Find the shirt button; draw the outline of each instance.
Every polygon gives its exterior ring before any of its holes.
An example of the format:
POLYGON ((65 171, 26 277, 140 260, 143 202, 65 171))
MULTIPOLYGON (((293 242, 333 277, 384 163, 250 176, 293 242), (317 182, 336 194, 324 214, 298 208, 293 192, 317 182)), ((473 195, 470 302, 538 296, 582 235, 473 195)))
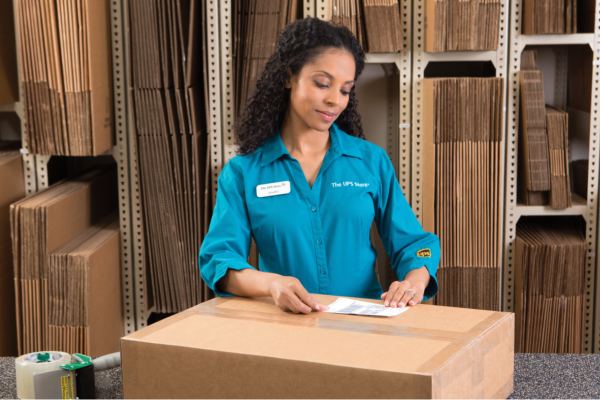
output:
POLYGON ((324 269, 320 269, 320 273, 324 275, 326 272, 324 269))
POLYGON ((316 242, 316 244, 321 244, 322 242, 322 240, 321 239, 317 239, 316 242))
POLYGON ((316 212, 317 208, 313 206, 312 205, 311 210, 312 212, 316 212))

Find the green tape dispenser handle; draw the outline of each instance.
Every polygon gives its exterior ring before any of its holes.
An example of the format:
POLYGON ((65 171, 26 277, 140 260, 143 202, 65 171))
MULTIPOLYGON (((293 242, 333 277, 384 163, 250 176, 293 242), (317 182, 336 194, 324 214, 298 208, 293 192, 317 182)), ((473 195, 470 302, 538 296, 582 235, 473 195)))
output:
POLYGON ((72 371, 90 366, 92 365, 92 362, 91 357, 86 356, 81 354, 75 353, 72 358, 72 362, 68 364, 64 365, 61 365, 60 368, 63 369, 72 371))

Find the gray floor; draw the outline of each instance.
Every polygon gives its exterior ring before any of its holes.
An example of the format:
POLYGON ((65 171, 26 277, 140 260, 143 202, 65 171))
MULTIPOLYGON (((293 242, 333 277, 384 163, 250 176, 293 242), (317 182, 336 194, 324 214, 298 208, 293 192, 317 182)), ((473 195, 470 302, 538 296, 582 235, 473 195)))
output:
MULTIPOLYGON (((508 398, 600 398, 600 355, 563 355, 541 354, 515 354, 515 380, 514 393, 508 398)), ((121 368, 115 368, 111 370, 96 373, 96 398, 117 399, 122 398, 122 389, 121 368)), ((0 399, 16 398, 16 386, 14 372, 14 358, 0 358, 0 399)))

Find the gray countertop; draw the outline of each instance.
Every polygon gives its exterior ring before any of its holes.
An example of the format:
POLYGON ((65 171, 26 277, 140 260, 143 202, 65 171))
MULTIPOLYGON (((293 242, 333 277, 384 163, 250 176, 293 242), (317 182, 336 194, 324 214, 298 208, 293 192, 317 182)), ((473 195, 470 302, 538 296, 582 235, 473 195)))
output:
MULTIPOLYGON (((600 398, 600 355, 566 355, 544 354, 515 354, 514 393, 508 398, 600 398)), ((113 369, 96 373, 96 398, 117 399, 123 398, 122 389, 121 369, 118 367, 113 369)), ((0 359, 0 399, 16 398, 16 390, 14 358, 6 357, 0 359)))

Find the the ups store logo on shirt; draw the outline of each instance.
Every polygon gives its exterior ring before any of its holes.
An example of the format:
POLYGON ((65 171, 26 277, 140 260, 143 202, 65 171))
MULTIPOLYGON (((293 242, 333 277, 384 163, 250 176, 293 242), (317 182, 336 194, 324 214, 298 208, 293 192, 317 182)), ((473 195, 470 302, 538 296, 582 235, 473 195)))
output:
POLYGON ((425 257, 430 258, 431 256, 431 254, 430 249, 422 249, 417 252, 417 256, 420 257, 425 257))

